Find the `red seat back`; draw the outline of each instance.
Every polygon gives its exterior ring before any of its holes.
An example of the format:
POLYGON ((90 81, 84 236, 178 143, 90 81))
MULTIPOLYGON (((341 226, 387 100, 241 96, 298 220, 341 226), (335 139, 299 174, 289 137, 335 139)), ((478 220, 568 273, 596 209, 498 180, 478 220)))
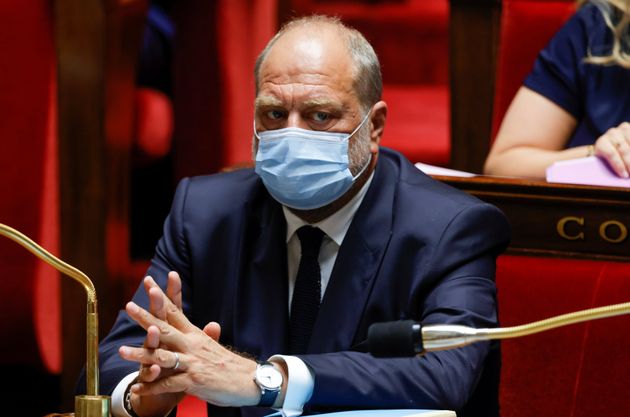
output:
POLYGON ((308 15, 314 13, 338 16, 348 25, 360 31, 373 46, 380 60, 383 76, 383 98, 388 104, 387 122, 381 144, 398 150, 414 163, 419 161, 436 165, 447 166, 450 156, 449 77, 448 40, 449 0, 345 0, 341 1, 319 0, 290 0, 288 9, 291 15, 308 15))
POLYGON ((252 161, 251 144, 253 133, 253 105, 255 94, 253 71, 255 60, 260 52, 276 31, 277 23, 275 0, 261 0, 254 2, 239 0, 224 0, 218 2, 218 27, 217 44, 222 88, 220 109, 223 121, 223 136, 222 141, 223 153, 222 160, 224 167, 252 161))
MULTIPOLYGON (((0 221, 21 231, 53 253, 59 255, 59 242, 56 110, 56 83, 55 60, 52 27, 52 3, 44 0, 24 2, 20 0, 6 0, 1 3, 0 13, 3 23, 0 27, 0 46, 3 56, 0 66, 0 107, 1 111, 0 136, 3 145, 0 154, 0 221)), ((59 373, 61 369, 60 316, 60 301, 58 275, 55 270, 6 238, 0 236, 0 274, 3 280, 0 296, 0 333, 8 342, 0 344, 0 364, 35 366, 53 373, 59 373)))
POLYGON ((495 88, 495 98, 493 108, 493 119, 492 138, 494 138, 503 117, 516 92, 531 69, 539 52, 575 10, 575 0, 503 0, 502 4, 500 36, 499 40, 495 88))
MULTIPOLYGON (((630 404, 625 396, 627 391, 624 375, 630 371, 630 356, 626 354, 630 346, 630 335, 622 330, 630 326, 630 315, 572 325, 525 337, 502 342, 502 366, 500 392, 501 417, 550 416, 582 417, 600 415, 623 417, 630 415, 630 404)), ((497 281, 501 327, 513 326, 579 310, 615 303, 630 301, 630 264, 594 261, 516 256, 503 256, 498 260, 497 281)))

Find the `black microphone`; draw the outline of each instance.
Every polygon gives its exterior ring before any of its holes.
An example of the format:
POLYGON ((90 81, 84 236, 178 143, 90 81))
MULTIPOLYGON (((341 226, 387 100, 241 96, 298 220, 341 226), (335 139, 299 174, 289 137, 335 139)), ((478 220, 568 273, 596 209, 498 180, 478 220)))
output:
POLYGON ((405 320, 376 323, 372 324, 368 330, 367 344, 369 353, 376 357, 410 357, 423 354, 429 351, 445 350, 463 346, 479 341, 501 338, 510 337, 502 334, 503 329, 477 329, 460 325, 423 325, 412 320, 405 320))
POLYGON ((375 323, 369 327, 367 340, 368 352, 377 357, 411 357, 431 351, 445 350, 465 346, 474 342, 514 338, 537 333, 559 327, 591 320, 617 316, 630 313, 630 302, 627 302, 588 309, 565 314, 526 324, 503 328, 481 328, 477 329, 461 325, 424 325, 410 320, 375 323))
POLYGON ((439 351, 464 346, 474 342, 507 337, 502 334, 495 334, 498 330, 500 333, 503 329, 477 329, 460 325, 423 325, 411 320, 375 323, 368 328, 368 352, 377 357, 410 357, 423 354, 429 351, 439 351))
POLYGON ((369 327, 367 340, 368 348, 368 352, 377 357, 406 357, 415 356, 424 352, 421 330, 422 325, 411 320, 405 320, 403 321, 397 321, 378 323, 374 323, 369 327))

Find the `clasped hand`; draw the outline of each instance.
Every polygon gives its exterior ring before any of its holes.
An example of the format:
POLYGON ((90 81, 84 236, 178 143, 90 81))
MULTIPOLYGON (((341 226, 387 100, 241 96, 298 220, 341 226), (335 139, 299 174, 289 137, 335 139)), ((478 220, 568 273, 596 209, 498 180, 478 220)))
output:
POLYGON ((150 299, 149 311, 132 302, 127 303, 126 310, 130 317, 148 332, 142 347, 122 346, 119 350, 120 357, 140 364, 138 380, 131 388, 133 409, 139 416, 164 415, 182 399, 185 393, 196 396, 203 400, 219 406, 241 406, 258 404, 260 392, 252 379, 256 366, 255 361, 237 354, 218 343, 220 328, 218 323, 210 322, 202 330, 191 323, 182 311, 181 290, 181 281, 177 272, 169 272, 166 295, 150 276, 144 279, 144 287, 150 299))
POLYGON ((611 128, 598 138, 595 144, 595 148, 596 154, 605 158, 617 175, 623 178, 628 178, 630 170, 630 123, 624 122, 618 126, 611 128))

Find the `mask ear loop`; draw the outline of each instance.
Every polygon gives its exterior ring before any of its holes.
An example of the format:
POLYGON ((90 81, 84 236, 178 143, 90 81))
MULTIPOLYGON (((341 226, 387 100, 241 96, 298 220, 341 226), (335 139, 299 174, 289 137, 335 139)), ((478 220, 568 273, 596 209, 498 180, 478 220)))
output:
POLYGON ((348 135, 348 139, 350 139, 364 124, 370 115, 371 113, 371 108, 364 117, 358 126, 348 135))
POLYGON ((259 141, 261 140, 260 137, 257 132, 256 127, 256 120, 254 116, 253 123, 253 131, 254 135, 259 141))
POLYGON ((370 163, 372 159, 372 155, 370 153, 370 156, 364 165, 358 173, 354 176, 353 177, 353 182, 361 176, 370 164, 370 163))
MULTIPOLYGON (((361 129, 364 124, 370 115, 371 113, 371 109, 370 109, 361 122, 348 136, 348 142, 352 136, 360 129, 361 129)), ((370 153, 370 156, 364 165, 361 169, 357 174, 353 176, 353 183, 357 179, 362 175, 369 165, 372 159, 372 155, 370 153)))

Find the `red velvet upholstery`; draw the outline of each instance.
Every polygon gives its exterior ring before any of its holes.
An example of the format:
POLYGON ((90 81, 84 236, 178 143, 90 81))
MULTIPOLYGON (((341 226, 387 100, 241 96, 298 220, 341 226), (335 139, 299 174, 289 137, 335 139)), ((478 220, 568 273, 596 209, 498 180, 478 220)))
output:
POLYGON ((450 134, 448 72, 448 0, 389 0, 361 1, 291 0, 290 10, 297 15, 316 13, 340 16, 343 21, 362 32, 374 47, 381 63, 384 83, 383 98, 390 106, 382 145, 399 150, 413 162, 419 161, 431 164, 447 166, 450 156, 450 134))
POLYGON ((501 121, 513 97, 532 67, 538 53, 561 26, 575 10, 575 0, 503 0, 502 4, 501 27, 497 61, 497 68, 495 86, 495 97, 493 111, 493 120, 492 139, 496 134, 501 121))
POLYGON ((207 406, 205 402, 193 396, 186 396, 178 406, 177 409, 177 417, 207 417, 207 406))
MULTIPOLYGON (((0 48, 3 58, 0 62, 0 137, 3 145, 0 154, 0 221, 21 231, 55 254, 59 255, 59 243, 56 112, 56 81, 51 2, 43 0, 24 2, 20 0, 6 0, 0 3, 0 16, 3 23, 0 27, 0 48)), ((8 239, 0 236, 0 275, 3 281, 0 296, 0 330, 5 342, 0 344, 0 365, 25 365, 56 373, 61 371, 60 310, 59 279, 56 271, 8 239)))
MULTIPOLYGON (((525 337, 502 342, 502 369, 500 391, 501 417, 549 416, 568 417, 605 416, 630 416, 630 404, 627 400, 626 374, 630 369, 630 335, 622 329, 630 327, 630 315, 568 326, 525 337)), ((630 265, 609 262, 512 256, 503 256, 498 260, 497 280, 500 318, 502 326, 518 325, 573 311, 630 300, 630 265)))
POLYGON ((135 132, 134 137, 136 146, 143 156, 150 160, 164 157, 171 151, 174 118, 172 102, 167 95, 157 90, 150 88, 138 88, 135 95, 136 105, 135 132))
POLYGON ((382 63, 385 86, 384 95, 392 106, 382 144, 400 149, 412 160, 444 165, 448 163, 450 148, 448 86, 448 0, 408 0, 350 1, 294 0, 287 2, 264 0, 254 2, 243 0, 219 0, 216 4, 216 39, 210 34, 208 6, 201 0, 179 4, 178 45, 176 50, 175 147, 177 177, 207 173, 217 166, 228 167, 251 162, 251 148, 254 87, 251 70, 258 54, 276 30, 279 5, 288 5, 279 14, 293 16, 317 12, 337 15, 363 32, 374 45, 382 63), (214 88, 211 79, 207 79, 214 67, 213 54, 216 47, 217 84, 214 88), (204 13, 195 12, 204 8, 204 13))
POLYGON ((447 165, 450 152, 450 121, 449 112, 444 110, 449 108, 449 94, 447 85, 436 85, 432 86, 406 85, 408 86, 390 85, 384 87, 383 98, 388 105, 388 115, 385 133, 382 139, 382 145, 398 150, 408 157, 413 162, 421 161, 430 164, 443 166, 447 165))
POLYGON ((223 152, 222 159, 224 167, 252 161, 251 146, 253 131, 252 121, 254 93, 253 68, 257 56, 276 31, 277 21, 276 16, 277 0, 259 0, 255 2, 243 0, 220 0, 218 4, 217 42, 222 85, 220 110, 222 117, 223 141, 222 139, 223 152))

